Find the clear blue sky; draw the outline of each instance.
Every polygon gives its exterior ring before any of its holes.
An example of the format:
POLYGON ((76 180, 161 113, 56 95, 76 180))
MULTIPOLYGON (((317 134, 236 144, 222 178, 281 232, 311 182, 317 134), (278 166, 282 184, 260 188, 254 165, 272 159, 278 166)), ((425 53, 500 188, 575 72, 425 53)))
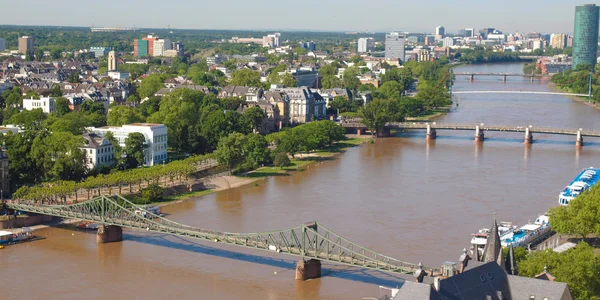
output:
POLYGON ((52 0, 11 0, 2 4, 1 24, 83 26, 106 26, 167 28, 216 29, 248 29, 299 30, 306 29, 330 31, 385 31, 392 30, 433 32, 436 26, 443 24, 450 33, 463 28, 476 28, 492 27, 508 32, 572 32, 575 6, 587 3, 600 4, 596 1, 564 0, 364 0, 304 0, 300 1, 278 0, 199 0, 106 0, 94 1, 52 0))

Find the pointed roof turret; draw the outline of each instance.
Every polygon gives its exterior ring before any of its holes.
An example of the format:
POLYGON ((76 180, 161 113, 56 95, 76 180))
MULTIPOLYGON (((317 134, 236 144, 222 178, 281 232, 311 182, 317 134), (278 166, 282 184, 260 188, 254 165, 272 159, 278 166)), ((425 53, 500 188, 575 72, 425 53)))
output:
POLYGON ((501 256, 502 252, 502 248, 499 234, 498 227, 495 214, 494 215, 493 224, 489 233, 485 247, 483 252, 482 259, 483 262, 494 262, 492 261, 499 262, 500 266, 504 268, 504 264, 500 264, 500 260, 499 256, 501 256))
POLYGON ((518 269, 514 252, 514 248, 512 244, 510 244, 509 249, 508 257, 507 262, 508 263, 506 272, 507 271, 510 274, 514 275, 518 275, 518 269))

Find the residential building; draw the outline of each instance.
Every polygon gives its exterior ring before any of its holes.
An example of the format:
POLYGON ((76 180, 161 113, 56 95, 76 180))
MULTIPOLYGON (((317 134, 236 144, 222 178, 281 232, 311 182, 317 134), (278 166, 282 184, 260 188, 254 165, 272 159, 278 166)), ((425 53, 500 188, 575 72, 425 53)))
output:
POLYGON ((0 51, 5 51, 6 47, 6 44, 5 39, 1 38, 0 39, 0 51))
POLYGON ((405 43, 405 37, 397 32, 393 32, 386 35, 385 46, 385 59, 398 59, 404 61, 405 57, 405 51, 404 47, 405 43))
POLYGON ((222 63, 228 60, 227 57, 217 54, 213 56, 211 56, 206 58, 206 61, 207 65, 211 66, 212 65, 217 65, 222 63))
POLYGON ((374 39, 371 37, 367 38, 359 38, 358 41, 358 47, 357 52, 360 53, 365 53, 373 51, 375 42, 374 43, 374 39))
POLYGON ((134 42, 134 56, 137 57, 144 57, 148 56, 148 42, 147 40, 139 39, 135 39, 134 42))
POLYGON ((594 4, 588 4, 576 7, 575 16, 575 24, 573 48, 573 69, 577 68, 578 65, 585 64, 590 65, 593 69, 596 64, 598 47, 599 19, 599 7, 594 4))
POLYGON ((10 184, 9 163, 9 159, 7 150, 4 146, 0 150, 0 200, 3 200, 5 197, 10 195, 10 184))
POLYGON ((158 57, 164 56, 165 51, 171 50, 173 45, 172 44, 171 40, 167 39, 159 39, 154 41, 153 50, 153 56, 158 57))
POLYGON ((54 112, 55 108, 55 99, 50 97, 42 97, 39 99, 23 99, 23 109, 25 110, 42 109, 43 112, 48 114, 54 112))
POLYGON ((421 49, 420 51, 419 49, 417 61, 420 62, 426 61, 430 61, 432 58, 431 52, 429 50, 425 49, 421 49))
POLYGON ((568 39, 566 34, 559 33, 555 33, 551 35, 550 40, 550 46, 553 48, 558 49, 562 49, 566 48, 568 39))
POLYGON ((454 45, 454 39, 450 37, 447 37, 443 39, 443 46, 446 47, 453 47, 454 45))
POLYGON ((246 97, 246 95, 252 88, 253 87, 239 86, 225 86, 219 91, 218 96, 219 98, 240 97, 246 97))
POLYGON ((442 39, 445 35, 445 30, 444 26, 437 26, 435 31, 435 35, 437 36, 441 36, 442 39))
POLYGON ((20 53, 25 54, 33 54, 34 48, 34 38, 29 36, 23 36, 18 39, 18 49, 20 53))
POLYGON ((95 57, 98 58, 108 55, 108 54, 111 49, 112 48, 104 47, 90 47, 90 49, 89 51, 94 54, 95 57))
POLYGON ((142 133, 146 139, 146 143, 147 147, 144 151, 144 156, 145 158, 144 165, 148 166, 152 166, 156 164, 164 163, 168 162, 167 145, 168 143, 167 128, 164 124, 134 123, 132 124, 124 125, 120 127, 108 126, 97 128, 88 128, 88 131, 104 137, 107 132, 112 132, 114 136, 123 148, 125 145, 125 140, 130 133, 142 133))
POLYGON ((85 145, 81 149, 85 152, 86 156, 86 160, 85 164, 87 169, 89 170, 103 166, 111 166, 114 161, 114 153, 113 146, 107 138, 101 136, 94 133, 86 133, 83 134, 85 145))
POLYGON ((319 93, 314 93, 307 87, 297 87, 295 88, 279 88, 270 90, 273 92, 282 92, 286 93, 289 100, 290 122, 295 123, 303 123, 311 121, 313 118, 318 119, 326 116, 325 100, 319 95, 317 100, 315 96, 319 93))
POLYGON ((533 40, 532 43, 531 49, 535 50, 539 49, 544 50, 546 47, 546 41, 541 39, 535 39, 537 40, 533 40))
POLYGON ((275 117, 275 126, 279 128, 285 127, 289 124, 290 120, 290 115, 289 98, 287 94, 283 92, 279 91, 265 91, 263 94, 262 100, 272 104, 278 108, 273 110, 279 114, 279 118, 275 117))
POLYGON ((427 46, 434 45, 436 42, 435 36, 433 36, 427 35, 429 36, 425 36, 424 40, 424 44, 427 46))
POLYGON ((115 51, 110 51, 108 54, 108 67, 107 69, 109 72, 118 70, 117 59, 117 55, 115 51))
POLYGON ((155 37, 151 35, 147 35, 149 36, 142 38, 142 40, 146 40, 148 44, 148 56, 153 56, 154 54, 154 46, 155 42, 159 40, 158 37, 155 37))

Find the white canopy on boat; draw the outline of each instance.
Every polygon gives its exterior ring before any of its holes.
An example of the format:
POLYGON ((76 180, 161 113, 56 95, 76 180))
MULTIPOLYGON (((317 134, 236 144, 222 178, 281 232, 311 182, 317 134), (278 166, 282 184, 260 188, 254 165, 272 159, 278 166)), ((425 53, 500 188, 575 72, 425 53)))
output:
POLYGON ((520 229, 528 231, 534 231, 542 226, 535 224, 534 224, 529 224, 522 226, 520 229))

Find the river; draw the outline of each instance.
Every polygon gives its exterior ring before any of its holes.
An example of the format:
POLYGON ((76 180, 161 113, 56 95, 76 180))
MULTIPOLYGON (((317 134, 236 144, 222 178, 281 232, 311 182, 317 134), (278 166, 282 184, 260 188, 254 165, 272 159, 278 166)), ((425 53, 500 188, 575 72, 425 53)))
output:
MULTIPOLYGON (((523 224, 556 205, 558 193, 583 167, 598 166, 600 140, 587 139, 584 147, 576 150, 574 138, 534 134, 534 145, 524 146, 522 133, 489 132, 483 144, 474 144, 472 132, 438 131, 438 140, 426 142, 424 132, 403 133, 352 149, 333 160, 322 162, 292 176, 273 177, 257 184, 213 194, 164 208, 170 219, 190 225, 228 232, 261 232, 293 227, 305 222, 317 221, 347 238, 371 249, 402 260, 437 267, 447 260, 457 260, 463 248, 469 246, 470 234, 491 225, 494 212, 499 220, 523 224)), ((297 258, 136 231, 126 230, 123 243, 95 244, 95 235, 67 229, 53 228, 38 232, 45 240, 7 247, 0 252, 4 287, 1 298, 108 299, 305 299, 360 299, 379 295, 378 285, 401 285, 399 277, 324 263, 323 278, 304 282, 294 281, 294 269, 297 258)), ((449 114, 438 118, 436 122, 510 124, 571 128, 600 128, 600 112, 561 95, 488 94, 482 95, 457 95, 460 105, 449 114)), ((457 78, 454 90, 518 90, 551 91, 547 79, 537 79, 533 84, 527 78, 509 77, 505 84, 501 78, 479 76, 471 83, 468 78, 457 78)), ((522 64, 460 66, 456 71, 521 73, 522 64)))

